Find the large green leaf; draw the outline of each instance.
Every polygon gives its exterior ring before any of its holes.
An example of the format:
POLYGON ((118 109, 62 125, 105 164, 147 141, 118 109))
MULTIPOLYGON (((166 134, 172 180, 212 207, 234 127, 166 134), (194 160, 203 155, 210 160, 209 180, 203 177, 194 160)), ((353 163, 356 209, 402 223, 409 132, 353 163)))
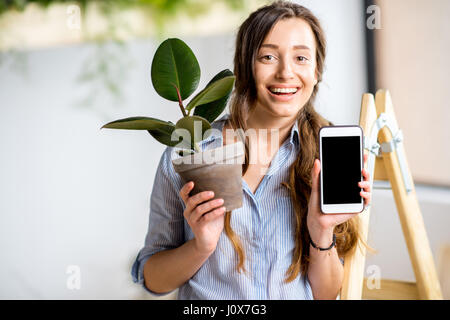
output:
POLYGON ((153 86, 158 94, 164 98, 173 101, 178 101, 177 88, 179 89, 182 101, 187 98, 197 89, 200 78, 200 69, 199 64, 193 52, 182 40, 175 38, 171 38, 164 41, 157 49, 152 61, 151 70, 151 77, 153 86))
POLYGON ((180 119, 175 125, 175 129, 183 129, 187 130, 188 137, 183 136, 186 132, 182 130, 177 132, 179 132, 178 136, 183 139, 183 145, 180 147, 189 148, 193 150, 195 149, 194 147, 195 143, 203 140, 208 137, 204 135, 207 130, 211 128, 210 123, 205 119, 199 116, 187 116, 180 119), (197 127, 198 132, 195 132, 197 127), (185 141, 189 139, 191 141, 185 141))
POLYGON ((221 71, 212 78, 206 86, 207 87, 211 85, 212 83, 216 82, 216 81, 228 76, 234 76, 233 72, 232 71, 228 69, 225 69, 221 71))
POLYGON ((137 117, 131 117, 117 120, 107 123, 100 128, 124 129, 136 130, 163 129, 167 127, 174 126, 174 124, 170 122, 163 121, 155 118, 147 117, 137 117))
POLYGON ((223 78, 212 83, 195 96, 189 103, 186 107, 187 110, 191 110, 197 106, 205 104, 222 98, 227 95, 232 91, 235 79, 235 76, 227 76, 223 78))
POLYGON ((120 129, 137 130, 146 130, 159 142, 165 145, 170 146, 174 146, 180 141, 171 141, 172 133, 175 129, 175 125, 172 123, 149 117, 130 117, 128 118, 121 119, 107 123, 102 128, 120 129))
MULTIPOLYGON (((221 99, 205 104, 196 106, 194 110, 194 114, 202 117, 206 119, 211 123, 222 113, 226 106, 228 101, 231 94, 231 91, 221 99)), ((217 74, 207 85, 206 87, 210 86, 214 82, 228 76, 233 76, 233 73, 229 69, 225 69, 217 74)))
POLYGON ((164 132, 157 130, 148 130, 149 133, 159 142, 165 145, 172 147, 176 146, 179 142, 180 141, 173 141, 172 138, 172 133, 174 129, 175 131, 175 127, 173 127, 171 132, 164 132))

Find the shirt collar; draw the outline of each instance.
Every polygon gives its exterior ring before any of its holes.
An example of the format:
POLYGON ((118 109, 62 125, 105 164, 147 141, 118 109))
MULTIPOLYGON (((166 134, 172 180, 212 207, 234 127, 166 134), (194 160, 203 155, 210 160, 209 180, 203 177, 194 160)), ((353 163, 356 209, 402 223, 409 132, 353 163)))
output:
POLYGON ((298 120, 295 120, 294 124, 291 130, 289 139, 290 143, 295 145, 299 145, 299 133, 298 124, 298 120))
POLYGON ((211 128, 216 130, 212 130, 210 135, 205 139, 198 143, 202 146, 203 151, 208 145, 212 144, 213 147, 218 147, 222 146, 222 142, 223 138, 222 132, 226 121, 230 116, 229 114, 226 114, 222 116, 222 117, 215 121, 211 124, 211 128))

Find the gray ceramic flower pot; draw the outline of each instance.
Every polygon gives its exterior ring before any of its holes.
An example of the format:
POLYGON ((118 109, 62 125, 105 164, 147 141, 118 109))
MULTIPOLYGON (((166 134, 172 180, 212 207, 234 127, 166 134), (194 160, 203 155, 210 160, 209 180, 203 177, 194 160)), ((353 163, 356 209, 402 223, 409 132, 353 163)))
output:
POLYGON ((194 188, 189 195, 191 196, 203 191, 213 191, 215 195, 214 198, 220 198, 224 199, 224 205, 227 211, 230 211, 241 207, 243 195, 242 186, 242 166, 245 156, 245 150, 242 142, 228 145, 187 156, 172 160, 175 171, 180 175, 184 183, 194 181, 194 188))

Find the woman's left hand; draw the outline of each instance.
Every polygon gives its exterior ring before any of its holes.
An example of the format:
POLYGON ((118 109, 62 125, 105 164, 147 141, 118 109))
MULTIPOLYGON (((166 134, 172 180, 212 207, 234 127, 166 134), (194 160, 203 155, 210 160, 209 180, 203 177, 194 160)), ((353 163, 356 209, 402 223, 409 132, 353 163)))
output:
MULTIPOLYGON (((327 239, 333 234, 334 227, 350 219, 359 213, 324 214, 321 212, 320 205, 319 175, 320 171, 320 160, 316 159, 313 166, 311 175, 312 177, 312 187, 310 199, 308 206, 307 224, 310 235, 312 239, 316 239, 315 243, 320 246, 321 239, 327 239)), ((371 191, 369 173, 363 167, 362 174, 365 181, 358 182, 358 186, 364 190, 359 193, 364 199, 364 204, 365 206, 369 205, 371 198, 371 191)), ((364 167, 367 161, 368 156, 364 154, 364 167)), ((323 242, 328 240, 323 240, 323 242)))

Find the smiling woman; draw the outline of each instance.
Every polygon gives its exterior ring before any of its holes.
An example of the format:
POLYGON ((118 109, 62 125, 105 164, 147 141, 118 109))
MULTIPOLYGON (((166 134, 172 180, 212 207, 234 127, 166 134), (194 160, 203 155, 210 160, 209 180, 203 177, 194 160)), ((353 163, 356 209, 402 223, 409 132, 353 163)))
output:
MULTIPOLYGON (((161 158, 152 195, 149 227, 145 246, 139 253, 132 270, 135 281, 142 283, 151 294, 163 295, 180 287, 178 299, 336 299, 342 283, 343 271, 340 259, 359 243, 357 214, 324 215, 320 212, 318 193, 319 160, 318 133, 321 127, 331 124, 314 110, 314 102, 322 76, 326 49, 325 36, 318 20, 308 8, 290 2, 278 1, 254 11, 240 26, 237 36, 234 63, 235 86, 230 105, 230 113, 211 125, 223 134, 202 142, 201 149, 234 143, 224 131, 230 129, 246 133, 251 131, 257 134, 241 136, 245 143, 245 162, 243 166, 243 206, 231 212, 224 209, 222 199, 214 199, 214 194, 205 191, 190 197, 193 183, 183 184, 171 165, 172 150, 168 148, 161 158), (249 159, 252 149, 264 158, 249 159), (276 135, 276 148, 271 144, 276 135)), ((371 199, 367 185, 364 189, 366 205, 371 199)))
MULTIPOLYGON (((234 98, 231 103, 231 127, 244 129, 251 128, 276 128, 279 132, 280 144, 294 134, 291 130, 298 128, 299 148, 292 151, 295 156, 289 163, 289 169, 285 174, 285 180, 281 182, 289 191, 291 198, 292 219, 289 232, 293 234, 291 251, 286 255, 291 255, 291 263, 286 273, 286 282, 295 282, 300 273, 311 283, 313 298, 333 298, 337 295, 342 277, 342 270, 337 258, 343 256, 357 245, 360 238, 358 231, 358 220, 350 217, 343 219, 323 216, 317 206, 317 184, 318 132, 321 127, 331 124, 314 110, 314 102, 323 73, 326 51, 325 35, 318 20, 311 11, 302 6, 287 2, 276 2, 271 6, 265 7, 253 13, 242 25, 236 40, 235 71, 236 80, 234 98), (333 238, 333 233, 337 235, 336 246, 328 252, 328 259, 310 248, 311 239, 321 247, 328 247, 333 238), (294 88, 298 90, 289 96, 278 96, 271 91, 282 91, 286 88, 294 88)), ((261 166, 245 163, 244 168, 244 179, 254 191, 265 182, 261 174, 261 166)), ((238 240, 233 240, 240 262, 237 268, 243 268, 243 254, 238 240)), ((225 226, 225 230, 231 239, 237 236, 225 226)), ((246 142, 251 146, 260 141, 250 141, 246 142)), ((257 148, 264 148, 264 144, 259 143, 257 148)), ((225 220, 226 226, 229 222, 229 214, 225 220)), ((276 155, 270 153, 270 157, 276 159, 276 155)))

